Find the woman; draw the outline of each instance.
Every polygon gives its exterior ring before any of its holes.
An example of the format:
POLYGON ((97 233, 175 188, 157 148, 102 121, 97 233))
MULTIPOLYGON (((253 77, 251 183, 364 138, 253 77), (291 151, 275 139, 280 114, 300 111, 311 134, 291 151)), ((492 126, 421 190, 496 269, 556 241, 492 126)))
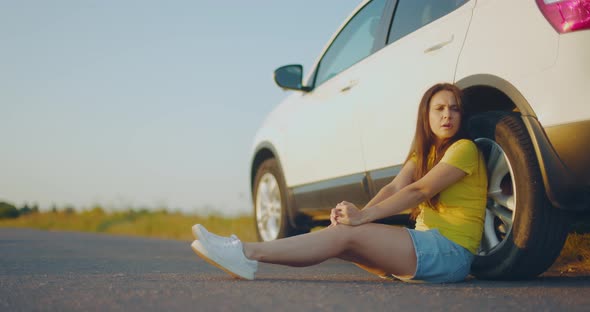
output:
POLYGON ((482 235, 487 191, 487 181, 485 164, 482 156, 473 142, 464 138, 461 124, 463 113, 460 90, 452 84, 443 83, 435 85, 425 92, 420 104, 414 141, 407 160, 399 174, 386 186, 362 209, 357 208, 354 204, 344 201, 331 210, 331 225, 325 229, 307 234, 261 243, 243 243, 235 236, 227 238, 208 233, 202 225, 195 225, 192 230, 197 238, 191 245, 194 251, 205 260, 237 278, 254 279, 258 261, 299 267, 317 264, 331 258, 338 258, 353 262, 365 270, 383 277, 393 276, 404 281, 445 282, 463 281, 468 274, 482 235), (413 208, 416 216, 416 230, 373 223, 373 221, 397 214, 413 208))

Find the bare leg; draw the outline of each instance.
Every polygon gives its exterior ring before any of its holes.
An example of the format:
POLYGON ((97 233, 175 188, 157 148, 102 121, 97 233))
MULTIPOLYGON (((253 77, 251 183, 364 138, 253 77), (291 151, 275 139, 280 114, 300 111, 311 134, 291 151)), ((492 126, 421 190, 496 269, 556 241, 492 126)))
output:
POLYGON ((331 258, 341 258, 355 263, 370 272, 378 274, 391 273, 399 275, 414 275, 416 267, 416 258, 411 238, 405 229, 386 225, 369 223, 358 226, 335 225, 319 231, 269 242, 257 243, 244 243, 244 252, 246 257, 263 262, 293 266, 308 266, 320 263, 331 258))

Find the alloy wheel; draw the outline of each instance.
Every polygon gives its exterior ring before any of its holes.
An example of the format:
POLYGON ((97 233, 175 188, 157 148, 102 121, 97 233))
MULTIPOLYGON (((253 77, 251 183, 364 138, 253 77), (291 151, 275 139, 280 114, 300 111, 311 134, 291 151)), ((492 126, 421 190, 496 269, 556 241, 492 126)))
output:
POLYGON ((276 177, 272 174, 267 172, 261 177, 257 190, 255 207, 256 211, 256 220, 259 233, 263 241, 270 241, 278 238, 280 228, 282 213, 280 188, 276 177))
POLYGON ((488 194, 483 235, 478 255, 487 255, 492 253, 501 245, 512 229, 515 214, 516 204, 516 191, 513 171, 508 158, 502 148, 495 141, 485 138, 479 138, 474 141, 483 152, 486 160, 488 179, 488 194))

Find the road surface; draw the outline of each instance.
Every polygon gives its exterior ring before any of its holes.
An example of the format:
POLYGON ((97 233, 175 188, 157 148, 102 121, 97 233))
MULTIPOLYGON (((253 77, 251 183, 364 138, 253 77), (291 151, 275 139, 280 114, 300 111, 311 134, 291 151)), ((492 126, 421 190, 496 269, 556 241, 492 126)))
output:
POLYGON ((192 251, 188 242, 71 232, 49 232, 27 229, 0 228, 0 311, 313 311, 557 311, 590 311, 590 276, 544 276, 531 281, 503 282, 482 281, 471 278, 464 283, 443 285, 423 284, 410 284, 379 279, 344 261, 334 259, 310 268, 293 268, 264 264, 260 265, 256 281, 237 281, 198 258, 192 251))

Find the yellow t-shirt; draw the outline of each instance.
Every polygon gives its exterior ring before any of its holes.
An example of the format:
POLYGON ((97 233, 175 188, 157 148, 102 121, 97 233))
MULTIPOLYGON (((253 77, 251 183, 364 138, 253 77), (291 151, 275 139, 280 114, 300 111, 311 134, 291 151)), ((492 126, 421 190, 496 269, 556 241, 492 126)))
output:
MULTIPOLYGON (((467 249, 475 254, 480 244, 482 236, 487 196, 487 177, 486 166, 483 156, 473 141, 461 139, 451 145, 447 150, 440 161, 453 166, 463 171, 467 174, 464 178, 440 192, 439 199, 436 205, 437 210, 432 209, 425 202, 419 205, 421 211, 416 220, 416 230, 438 229, 443 236, 467 249)), ((431 168, 436 155, 433 148, 429 154, 429 169, 431 168)))

